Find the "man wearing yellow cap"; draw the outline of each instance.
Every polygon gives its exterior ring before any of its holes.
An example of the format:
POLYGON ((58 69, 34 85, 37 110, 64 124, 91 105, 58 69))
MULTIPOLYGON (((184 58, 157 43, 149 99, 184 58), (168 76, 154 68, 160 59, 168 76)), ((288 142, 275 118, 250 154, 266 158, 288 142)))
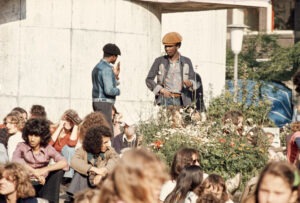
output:
POLYGON ((192 103, 192 93, 196 88, 195 77, 195 73, 190 59, 186 57, 181 55, 178 50, 181 45, 182 38, 180 34, 176 32, 170 32, 163 37, 162 42, 164 44, 165 48, 166 55, 156 58, 150 70, 146 79, 146 84, 149 89, 155 94, 156 104, 166 106, 186 106, 192 103), (156 81, 154 80, 156 77, 156 81))

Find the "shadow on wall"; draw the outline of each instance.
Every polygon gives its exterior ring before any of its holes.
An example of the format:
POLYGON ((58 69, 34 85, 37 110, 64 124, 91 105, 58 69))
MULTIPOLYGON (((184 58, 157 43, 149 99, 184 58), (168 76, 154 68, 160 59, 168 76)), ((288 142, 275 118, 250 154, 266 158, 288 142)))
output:
POLYGON ((26 18, 26 0, 0 0, 0 25, 3 24, 15 21, 18 21, 26 18))

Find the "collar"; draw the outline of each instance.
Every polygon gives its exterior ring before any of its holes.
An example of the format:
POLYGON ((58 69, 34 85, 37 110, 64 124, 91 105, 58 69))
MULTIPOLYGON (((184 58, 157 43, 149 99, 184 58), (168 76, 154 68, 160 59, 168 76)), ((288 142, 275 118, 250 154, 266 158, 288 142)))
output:
POLYGON ((105 63, 111 67, 113 67, 113 65, 107 61, 107 60, 103 58, 103 59, 100 60, 105 63))
MULTIPOLYGON (((28 144, 24 143, 25 145, 25 150, 28 151, 32 151, 32 149, 28 144)), ((40 145, 40 152, 44 153, 45 155, 45 147, 41 147, 40 145)))
MULTIPOLYGON (((178 51, 179 56, 177 60, 176 59, 175 63, 180 63, 181 61, 181 55, 178 51)), ((169 55, 167 55, 169 63, 173 63, 172 62, 168 56, 169 55)))
POLYGON ((136 135, 135 133, 131 139, 130 141, 126 136, 124 132, 123 134, 122 141, 125 142, 125 141, 130 142, 132 142, 136 140, 136 135))

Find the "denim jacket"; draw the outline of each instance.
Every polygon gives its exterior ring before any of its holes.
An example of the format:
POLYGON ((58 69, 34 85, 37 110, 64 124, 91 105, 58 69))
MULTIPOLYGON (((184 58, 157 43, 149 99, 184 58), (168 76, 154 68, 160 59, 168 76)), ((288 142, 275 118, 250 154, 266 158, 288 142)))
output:
POLYGON ((93 86, 92 91, 92 95, 93 99, 99 99, 97 98, 104 99, 101 101, 106 101, 111 103, 115 103, 116 96, 120 95, 120 89, 116 87, 117 85, 117 81, 113 72, 112 67, 108 62, 102 59, 95 67, 92 72, 92 84, 93 86))
MULTIPOLYGON (((157 58, 156 58, 150 70, 146 79, 146 84, 149 89, 155 94, 156 104, 160 105, 159 104, 160 98, 161 96, 159 92, 164 86, 166 74, 168 73, 169 65, 169 60, 167 56, 162 56, 157 58), (154 80, 156 77, 156 81, 154 80)), ((187 88, 183 86, 182 90, 182 94, 181 99, 182 97, 183 106, 191 105, 192 101, 192 96, 193 92, 196 88, 195 75, 191 61, 188 57, 180 56, 180 65, 182 76, 182 80, 189 80, 193 83, 193 87, 191 88, 187 88)))

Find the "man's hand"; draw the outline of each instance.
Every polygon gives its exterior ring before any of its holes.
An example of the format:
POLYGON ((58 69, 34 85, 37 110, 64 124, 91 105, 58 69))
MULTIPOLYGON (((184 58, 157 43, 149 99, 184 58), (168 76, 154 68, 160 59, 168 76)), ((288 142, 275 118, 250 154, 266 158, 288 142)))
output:
POLYGON ((171 92, 170 92, 164 88, 163 87, 160 91, 160 95, 161 93, 164 97, 169 98, 171 97, 171 92))
POLYGON ((184 80, 183 82, 186 87, 188 88, 192 86, 194 84, 189 80, 184 80))
POLYGON ((119 80, 120 67, 120 63, 119 61, 115 67, 113 67, 113 71, 116 79, 119 80))
POLYGON ((105 176, 108 172, 108 171, 105 167, 99 168, 95 167, 91 167, 89 171, 95 172, 97 175, 105 176))
POLYGON ((96 175, 93 181, 93 182, 94 185, 98 185, 100 183, 102 179, 102 175, 96 175))

